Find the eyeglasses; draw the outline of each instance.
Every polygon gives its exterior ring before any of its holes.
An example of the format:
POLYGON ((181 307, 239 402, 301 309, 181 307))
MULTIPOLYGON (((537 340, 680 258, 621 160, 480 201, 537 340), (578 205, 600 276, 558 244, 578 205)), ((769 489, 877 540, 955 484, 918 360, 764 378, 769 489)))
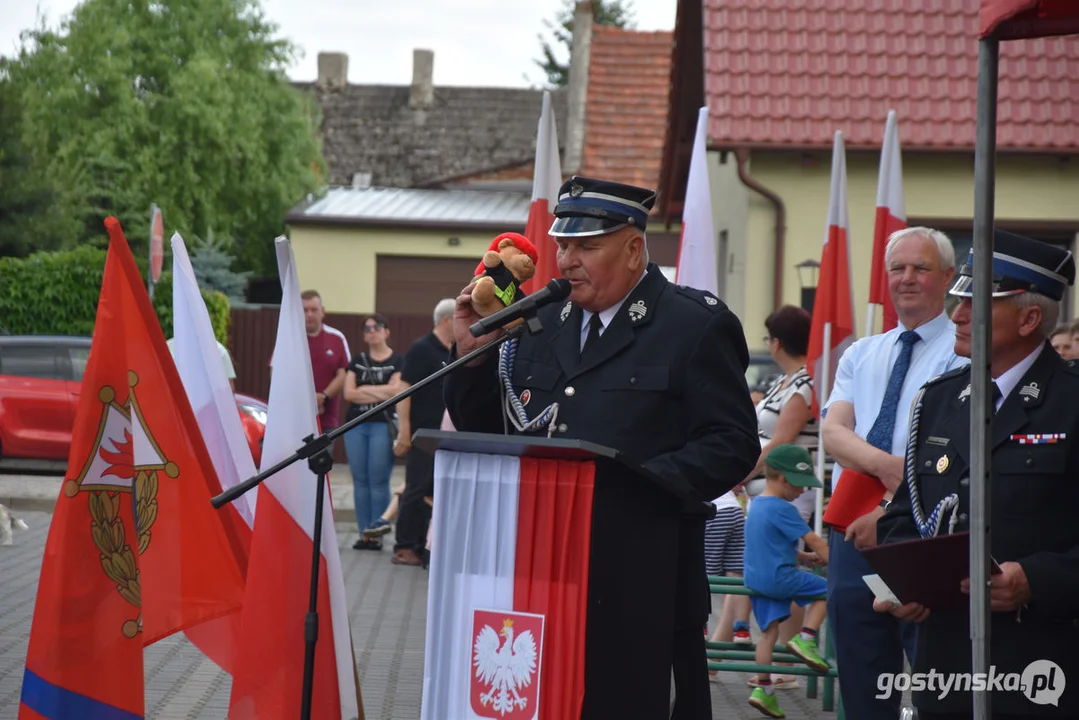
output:
POLYGON ((381 324, 377 324, 373 325, 363 325, 363 333, 369 333, 374 332, 385 329, 386 326, 381 324))
POLYGON ((766 345, 770 344, 770 343, 774 338, 768 335, 767 335, 762 338, 762 342, 766 345))

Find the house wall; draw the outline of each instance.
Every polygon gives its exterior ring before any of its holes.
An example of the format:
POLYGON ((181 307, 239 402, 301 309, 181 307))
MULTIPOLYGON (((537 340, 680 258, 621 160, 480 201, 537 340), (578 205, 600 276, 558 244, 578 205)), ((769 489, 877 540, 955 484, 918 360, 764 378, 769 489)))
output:
MULTIPOLYGON (((796 264, 806 259, 820 260, 829 200, 831 154, 827 152, 808 154, 755 153, 750 158, 749 174, 783 199, 787 212, 783 291, 783 303, 799 304, 801 284, 796 264)), ((735 262, 729 289, 729 303, 741 317, 752 349, 757 347, 764 332, 764 320, 773 309, 774 208, 756 193, 739 193, 732 184, 741 186, 731 158, 729 171, 721 171, 712 187, 718 228, 723 221, 735 232, 745 215, 744 236, 732 239, 733 246, 742 248, 744 267, 735 262)), ((1079 224, 1079 164, 1052 156, 1030 157, 997 155, 996 222, 1060 223, 1055 232, 1074 247, 1079 224)), ((917 155, 908 154, 903 157, 905 202, 908 218, 942 226, 948 232, 969 234, 974 207, 973 156, 917 155)), ((847 152, 849 222, 857 336, 864 336, 865 328, 879 158, 879 154, 847 152)), ((1063 317, 1077 316, 1075 292, 1067 299, 1063 317)), ((960 265, 965 256, 956 257, 960 265)), ((877 313, 876 329, 881 324, 877 313)))
POLYGON ((718 294, 738 317, 744 317, 747 305, 747 290, 746 273, 753 261, 750 255, 747 227, 750 209, 753 204, 766 204, 764 200, 755 194, 751 197, 748 188, 738 179, 736 159, 733 154, 708 153, 709 180, 713 198, 713 223, 717 238, 717 256, 719 281, 718 294))
MULTIPOLYGON (((439 229, 394 229, 312 226, 296 224, 291 229, 291 238, 301 287, 318 289, 326 309, 336 313, 367 313, 376 310, 376 278, 378 255, 445 257, 480 259, 497 233, 493 231, 458 231, 439 229), (450 238, 458 238, 460 244, 450 245, 450 238)), ((468 284, 465 277, 461 286, 468 284)))
MULTIPOLYGON (((399 312, 397 308, 381 308, 376 306, 378 256, 401 256, 439 258, 461 258, 479 261, 497 232, 493 230, 461 232, 435 229, 380 229, 296 224, 291 229, 291 240, 296 260, 300 287, 317 289, 328 312, 340 313, 399 312), (449 238, 459 238, 459 245, 449 245, 449 238)), ((669 227, 657 223, 649 227, 651 260, 659 264, 669 278, 673 281, 680 224, 673 224, 669 227)), ((467 284, 468 277, 463 277, 461 287, 467 284)))

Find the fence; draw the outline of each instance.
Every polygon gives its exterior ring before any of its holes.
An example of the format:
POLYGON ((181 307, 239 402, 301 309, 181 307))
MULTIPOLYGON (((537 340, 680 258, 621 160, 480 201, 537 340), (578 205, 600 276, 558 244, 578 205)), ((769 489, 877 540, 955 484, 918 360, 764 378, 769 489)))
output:
MULTIPOLYGON (((269 361, 275 345, 280 306, 268 306, 234 307, 231 311, 231 326, 228 346, 233 358, 236 372, 236 391, 262 399, 268 399, 270 379, 269 361)), ((386 314, 390 329, 389 345, 404 355, 413 342, 432 329, 432 315, 386 314)), ((325 319, 326 324, 339 330, 345 335, 351 353, 355 354, 365 349, 362 339, 362 325, 366 315, 354 314, 328 314, 325 319)), ((336 462, 345 462, 343 443, 337 442, 335 448, 334 456, 336 462)), ((342 420, 347 405, 342 402, 342 420)))

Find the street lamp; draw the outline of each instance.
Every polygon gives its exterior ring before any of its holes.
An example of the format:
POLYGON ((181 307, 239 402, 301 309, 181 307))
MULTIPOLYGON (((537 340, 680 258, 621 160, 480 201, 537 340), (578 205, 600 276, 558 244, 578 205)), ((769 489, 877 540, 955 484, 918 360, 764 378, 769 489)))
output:
POLYGON ((798 276, 800 285, 800 305, 812 316, 814 303, 818 282, 818 278, 820 263, 813 259, 806 259, 794 266, 798 272, 798 276))

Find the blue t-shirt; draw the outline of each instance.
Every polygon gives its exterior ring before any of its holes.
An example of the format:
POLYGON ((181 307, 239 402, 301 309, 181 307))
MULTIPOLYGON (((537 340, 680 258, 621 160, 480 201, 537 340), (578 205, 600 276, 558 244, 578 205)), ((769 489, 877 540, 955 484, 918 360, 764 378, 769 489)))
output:
POLYGON ((801 586, 797 563, 798 541, 811 531, 792 503, 778 497, 760 496, 753 500, 745 523, 744 584, 754 591, 773 597, 790 597, 790 592, 799 590, 801 586))

